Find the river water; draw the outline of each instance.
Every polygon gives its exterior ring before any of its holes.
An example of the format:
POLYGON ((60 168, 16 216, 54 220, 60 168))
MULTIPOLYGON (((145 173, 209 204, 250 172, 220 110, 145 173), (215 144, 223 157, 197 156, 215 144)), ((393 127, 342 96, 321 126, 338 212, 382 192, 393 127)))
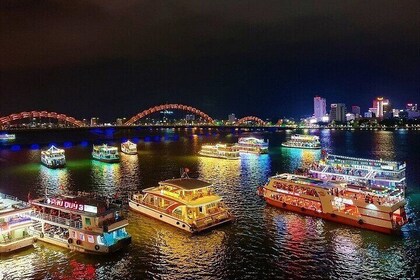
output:
POLYGON ((0 279, 164 279, 384 279, 420 276, 420 131, 363 131, 307 130, 302 133, 318 135, 324 148, 331 153, 388 160, 407 161, 408 199, 407 212, 412 221, 404 227, 401 234, 390 236, 309 217, 268 206, 255 193, 256 187, 266 182, 268 177, 279 172, 291 172, 302 164, 320 158, 320 151, 300 150, 281 147, 281 143, 295 131, 270 132, 204 129, 134 129, 130 130, 94 129, 83 130, 17 132, 15 142, 0 144, 0 191, 26 199, 28 192, 33 196, 60 192, 62 188, 72 191, 86 191, 122 195, 156 185, 158 181, 178 177, 180 168, 189 167, 192 175, 211 182, 237 218, 235 223, 223 226, 206 233, 193 236, 163 223, 132 212, 127 213, 130 224, 127 229, 132 236, 132 244, 124 250, 109 256, 94 256, 81 254, 39 242, 32 248, 0 257, 0 279), (196 154, 203 143, 236 142, 239 137, 251 134, 270 139, 270 149, 267 155, 242 155, 240 162, 200 157, 196 154), (106 143, 118 145, 127 138, 138 142, 139 156, 122 155, 121 164, 109 164, 92 161, 90 155, 93 143, 106 143), (40 151, 52 144, 66 148, 67 168, 59 170, 50 170, 40 164, 40 151))

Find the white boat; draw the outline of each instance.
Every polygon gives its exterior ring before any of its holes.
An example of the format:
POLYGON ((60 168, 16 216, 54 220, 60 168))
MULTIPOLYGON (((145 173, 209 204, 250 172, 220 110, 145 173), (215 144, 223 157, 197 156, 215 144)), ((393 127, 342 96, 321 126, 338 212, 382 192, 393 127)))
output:
POLYGON ((243 138, 239 138, 237 146, 238 146, 240 152, 246 153, 250 153, 259 154, 268 153, 268 141, 266 142, 265 143, 264 139, 260 139, 253 137, 241 137, 243 138))
POLYGON ((121 151, 126 154, 131 155, 136 155, 137 153, 137 144, 134 143, 128 140, 126 142, 122 143, 121 144, 121 151))
POLYGON ((222 144, 218 144, 214 145, 204 145, 202 146, 200 152, 199 150, 199 155, 209 157, 226 159, 235 160, 240 159, 239 149, 238 146, 234 145, 222 144))
POLYGON ((320 149, 321 147, 320 140, 319 142, 319 137, 314 135, 306 135, 296 134, 291 136, 291 139, 287 141, 282 143, 282 146, 290 148, 309 149, 320 149))
POLYGON ((146 189, 142 191, 142 194, 135 194, 129 201, 129 208, 135 211, 164 222, 191 233, 197 233, 234 220, 234 218, 230 213, 222 201, 222 198, 213 191, 210 183, 200 180, 188 178, 173 179, 159 182, 159 186, 146 189))
POLYGON ((16 139, 16 135, 14 134, 0 134, 0 141, 9 141, 14 140, 16 139))
POLYGON ((28 203, 21 201, 15 197, 0 193, 0 253, 6 253, 21 249, 32 245, 34 241, 33 237, 30 233, 29 228, 32 224, 32 221, 30 217, 31 209, 30 205, 28 203))
POLYGON ((83 253, 98 254, 108 254, 119 250, 131 243, 131 237, 126 231, 127 221, 122 214, 121 206, 111 203, 109 199, 102 199, 85 196, 81 196, 59 195, 61 196, 39 198, 31 201, 32 209, 31 217, 34 223, 31 229, 33 233, 37 236, 38 240, 83 253))
POLYGON ((93 145, 92 155, 93 159, 104 162, 111 163, 115 163, 120 161, 120 156, 117 147, 109 146, 106 144, 102 144, 104 145, 93 145))
POLYGON ((42 151, 41 152, 41 160, 42 164, 50 168, 60 168, 65 166, 66 164, 65 152, 64 149, 59 149, 54 146, 51 146, 48 150, 42 151))

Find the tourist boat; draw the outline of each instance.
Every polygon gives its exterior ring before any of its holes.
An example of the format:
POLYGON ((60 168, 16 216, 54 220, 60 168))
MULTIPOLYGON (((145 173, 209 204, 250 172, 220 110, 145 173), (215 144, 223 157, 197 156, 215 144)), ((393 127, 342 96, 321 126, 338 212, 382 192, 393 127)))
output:
POLYGON ((30 205, 25 202, 21 201, 15 197, 0 193, 0 253, 6 253, 21 249, 32 245, 34 241, 33 236, 29 232, 29 228, 33 222, 30 217, 31 209, 30 205))
POLYGON ((115 163, 120 161, 120 156, 117 147, 109 146, 106 144, 102 144, 104 145, 93 145, 92 157, 96 160, 109 163, 115 163))
POLYGON ((34 234, 39 240, 75 251, 94 254, 105 254, 117 251, 131 243, 131 236, 126 232, 126 228, 128 221, 123 217, 121 206, 111 203, 109 199, 96 197, 84 196, 59 195, 54 197, 47 196, 30 201, 32 209, 31 217, 34 223, 31 229, 34 234))
POLYGON ((403 225, 407 223, 407 219, 404 207, 406 203, 403 192, 390 190, 385 188, 380 189, 374 188, 356 188, 344 182, 338 182, 324 181, 308 177, 285 173, 271 177, 266 185, 259 190, 267 203, 276 207, 308 215, 322 218, 328 220, 357 227, 390 234, 400 230, 403 225))
POLYGON ((239 149, 238 146, 234 145, 222 144, 218 144, 214 145, 204 145, 202 146, 200 152, 199 150, 199 155, 209 157, 210 157, 235 160, 240 159, 239 149))
POLYGON ((319 142, 319 137, 314 135, 306 135, 296 134, 291 136, 291 139, 287 141, 282 143, 282 146, 291 148, 310 149, 320 149, 321 147, 320 140, 319 142))
POLYGON ((312 177, 324 180, 343 181, 355 186, 366 187, 382 187, 399 190, 405 193, 406 183, 405 171, 406 169, 406 163, 404 162, 377 160, 368 159, 329 154, 323 154, 323 158, 319 161, 312 163, 309 167, 309 173, 312 177))
POLYGON ((46 166, 50 168, 60 168, 65 166, 66 164, 65 152, 63 149, 59 149, 54 146, 51 146, 48 150, 42 151, 41 152, 41 163, 46 166))
POLYGON ((268 141, 266 142, 265 143, 264 139, 260 139, 253 137, 242 137, 244 138, 239 138, 237 146, 238 146, 240 152, 246 153, 250 153, 259 154, 268 153, 268 141))
POLYGON ((16 139, 16 135, 14 134, 0 134, 0 141, 9 141, 14 140, 16 139))
POLYGON ((137 153, 137 145, 134 143, 128 140, 127 141, 121 144, 121 151, 126 154, 131 155, 136 155, 137 153))
POLYGON ((234 219, 222 201, 221 197, 215 194, 210 183, 201 180, 186 178, 171 179, 159 182, 159 186, 146 189, 142 191, 142 194, 134 194, 129 201, 129 208, 133 210, 162 221, 191 233, 197 233, 231 221, 234 219))

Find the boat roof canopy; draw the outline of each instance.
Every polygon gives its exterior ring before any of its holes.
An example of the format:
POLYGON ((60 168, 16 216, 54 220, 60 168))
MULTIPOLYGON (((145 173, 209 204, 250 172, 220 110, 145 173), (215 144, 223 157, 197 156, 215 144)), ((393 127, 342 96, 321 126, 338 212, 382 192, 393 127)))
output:
POLYGON ((178 178, 176 179, 171 179, 163 181, 160 182, 161 185, 168 185, 186 190, 196 190, 208 187, 210 187, 212 184, 201 180, 188 178, 178 178))

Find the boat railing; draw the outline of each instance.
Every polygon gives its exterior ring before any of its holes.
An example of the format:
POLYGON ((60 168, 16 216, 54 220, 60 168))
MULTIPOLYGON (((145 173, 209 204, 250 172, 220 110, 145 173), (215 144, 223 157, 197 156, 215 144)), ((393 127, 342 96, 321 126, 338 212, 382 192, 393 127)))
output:
POLYGON ((372 195, 361 192, 356 193, 344 191, 344 192, 339 194, 338 196, 342 195, 343 197, 351 199, 355 201, 374 204, 380 206, 385 206, 390 207, 404 200, 404 198, 402 197, 385 195, 383 196, 372 195))
POLYGON ((220 209, 220 211, 218 211, 212 214, 195 220, 194 223, 195 224, 197 228, 204 227, 208 226, 208 225, 216 223, 220 221, 232 218, 231 214, 226 210, 224 209, 220 209))
POLYGON ((13 206, 16 210, 16 208, 19 208, 18 205, 22 205, 24 207, 21 207, 22 209, 28 207, 30 207, 29 203, 26 202, 21 200, 16 197, 9 195, 1 193, 0 194, 0 199, 6 199, 15 201, 19 203, 20 204, 13 204, 12 208, 13 206))
POLYGON ((45 220, 59 224, 75 228, 82 228, 82 222, 79 220, 74 220, 61 217, 48 214, 37 211, 33 211, 31 214, 31 218, 32 217, 40 219, 45 220))
POLYGON ((33 238, 33 236, 26 232, 25 233, 24 231, 23 236, 14 238, 9 238, 8 235, 4 235, 7 236, 0 242, 0 246, 3 245, 5 245, 22 240, 30 238, 33 238))
POLYGON ((182 215, 167 211, 167 208, 169 207, 160 207, 153 204, 148 203, 146 202, 142 202, 142 204, 146 205, 148 207, 155 209, 159 211, 164 212, 164 213, 179 219, 182 220, 183 220, 182 215))

